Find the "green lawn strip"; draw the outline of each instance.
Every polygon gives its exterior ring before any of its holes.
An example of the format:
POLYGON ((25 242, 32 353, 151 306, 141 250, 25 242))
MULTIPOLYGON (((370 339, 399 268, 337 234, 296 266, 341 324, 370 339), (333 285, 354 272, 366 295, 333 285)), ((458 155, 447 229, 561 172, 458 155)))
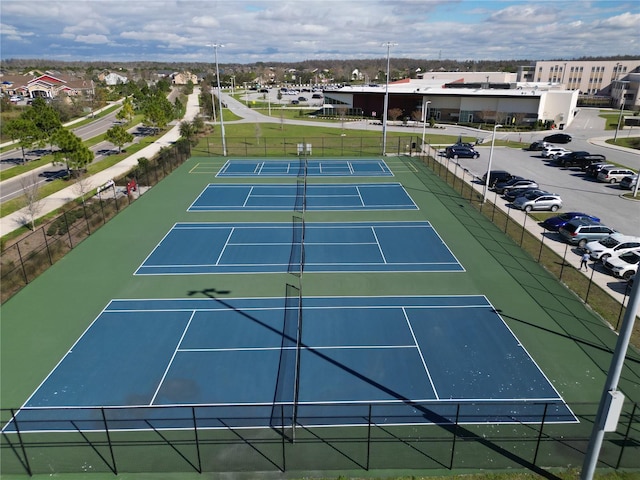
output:
MULTIPOLYGON (((151 144, 159 137, 154 135, 153 137, 144 137, 139 143, 129 145, 124 152, 117 154, 108 156, 98 162, 90 164, 87 168, 87 175, 93 175, 106 169, 114 165, 151 144)), ((26 199, 22 196, 3 202, 0 206, 0 218, 8 215, 24 207, 26 199)), ((40 188, 40 197, 44 198, 71 185, 71 181, 64 179, 57 179, 40 188)), ((51 162, 53 158, 50 154, 47 160, 44 157, 37 162, 42 162, 39 166, 45 165, 51 162)))
MULTIPOLYGON (((605 130, 616 130, 618 127, 618 123, 621 117, 620 110, 601 110, 598 117, 605 119, 605 130)), ((622 110, 622 116, 634 115, 636 113, 632 111, 626 111, 622 110)))
POLYGON ((607 144, 619 146, 633 149, 640 150, 640 136, 630 137, 618 136, 615 141, 612 139, 607 139, 606 142, 607 144))

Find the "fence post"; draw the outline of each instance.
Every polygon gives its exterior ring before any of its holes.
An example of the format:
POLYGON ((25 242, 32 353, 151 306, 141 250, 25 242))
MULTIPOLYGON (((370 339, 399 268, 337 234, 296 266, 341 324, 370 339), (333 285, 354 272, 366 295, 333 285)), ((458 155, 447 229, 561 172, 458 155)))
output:
POLYGON ((191 406, 194 429, 194 433, 196 446, 198 466, 198 470, 197 468, 198 473, 202 473, 201 454, 200 455, 199 440, 198 434, 197 421, 195 411, 195 407, 191 406))
POLYGON ((366 465, 365 470, 369 471, 370 465, 370 460, 371 438, 371 429, 372 407, 371 402, 368 407, 368 419, 367 442, 367 446, 366 465))
POLYGON ((85 223, 87 228, 88 235, 90 236, 91 234, 90 225, 88 219, 85 202, 84 204, 84 201, 82 205, 83 211, 83 215, 85 219, 85 223))
POLYGON ((44 241, 50 263, 50 265, 53 265, 52 257, 48 243, 46 232, 45 233, 44 227, 41 227, 42 232, 44 241))
POLYGON ((566 245, 565 246, 565 250, 563 258, 561 264, 561 268, 559 278, 561 281, 566 262, 565 260, 568 248, 568 244, 566 245))
MULTIPOLYGON (((543 230, 542 235, 538 257, 537 261, 539 264, 541 260, 542 248, 543 250, 545 236, 546 230, 543 230)), ((561 268, 561 272, 560 279, 562 274, 562 269, 564 266, 564 261, 563 264, 561 268)))
POLYGON ((281 434, 282 456, 282 471, 286 473, 286 446, 285 437, 284 414, 284 407, 281 403, 281 417, 282 421, 281 430, 281 434))
POLYGON ((23 458, 18 457, 21 463, 27 472, 30 477, 34 475, 31 469, 26 451, 25 445, 22 439, 22 437, 16 417, 16 412, 12 407, 11 412, 12 420, 15 427, 16 432, 22 453, 23 458))
POLYGON ((544 426, 546 418, 548 406, 548 403, 545 403, 544 406, 543 417, 540 426, 540 428, 535 450, 534 457, 532 462, 534 466, 536 465, 537 457, 541 440, 544 426))
MULTIPOLYGON (((505 228, 504 232, 507 233, 509 220, 510 220, 510 215, 511 207, 509 206, 507 206, 507 216, 505 222, 505 228)), ((525 214, 526 216, 526 213, 525 214)))
POLYGON ((106 434, 107 440, 109 447, 110 454, 113 466, 113 473, 117 476, 117 467, 114 455, 112 441, 111 443, 110 435, 106 418, 105 411, 104 407, 101 407, 101 412, 106 434))
POLYGON ((592 271, 589 281, 586 294, 585 295, 585 303, 589 304, 588 303, 588 297, 590 292, 591 284, 592 286, 593 277, 595 273, 595 267, 592 267, 592 271))
POLYGON ((524 235, 526 228, 526 224, 528 217, 529 216, 525 213, 524 221, 522 227, 521 237, 520 242, 520 247, 522 247, 524 236, 524 235))
POLYGON ((67 217, 67 211, 63 212, 63 217, 65 221, 65 224, 69 241, 70 248, 72 249, 74 248, 71 235, 70 234, 70 226, 67 217))
POLYGON ((626 443, 627 443, 635 414, 638 404, 634 403, 632 411, 630 417, 629 422, 626 429, 620 452, 615 468, 617 470, 619 469, 624 451, 626 443))
POLYGON ((455 425, 453 431, 453 438, 451 452, 450 462, 449 469, 452 470, 454 465, 454 461, 456 442, 458 430, 460 411, 460 403, 458 403, 456 407, 456 414, 455 425))

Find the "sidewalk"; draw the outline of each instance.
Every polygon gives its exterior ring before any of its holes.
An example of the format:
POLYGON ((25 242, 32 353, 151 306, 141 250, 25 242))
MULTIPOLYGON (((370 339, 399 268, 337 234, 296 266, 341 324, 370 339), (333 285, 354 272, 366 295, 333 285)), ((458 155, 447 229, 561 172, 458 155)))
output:
MULTIPOLYGON (((138 165, 138 160, 143 157, 150 158, 157 154, 161 148, 171 145, 180 138, 179 125, 178 121, 168 132, 152 144, 107 169, 87 178, 88 183, 85 190, 91 190, 103 185, 109 180, 120 177, 138 165)), ((40 200, 39 216, 43 216, 59 208, 78 197, 77 187, 71 185, 66 188, 40 200)), ((24 208, 0 219, 0 235, 5 235, 18 229, 28 222, 29 217, 28 210, 24 208)), ((184 120, 191 121, 199 112, 199 89, 194 89, 193 93, 188 98, 184 120)))

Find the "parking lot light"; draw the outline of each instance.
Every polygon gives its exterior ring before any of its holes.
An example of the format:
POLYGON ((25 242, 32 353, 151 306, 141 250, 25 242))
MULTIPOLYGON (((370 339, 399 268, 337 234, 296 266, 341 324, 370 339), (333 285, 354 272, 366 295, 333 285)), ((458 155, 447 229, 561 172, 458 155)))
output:
POLYGON ((494 147, 495 137, 497 128, 500 128, 504 125, 498 124, 494 125, 491 145, 489 159, 488 164, 488 168, 484 188, 483 199, 483 203, 487 202, 486 201, 488 190, 491 175, 490 174, 491 170, 493 153, 494 147))

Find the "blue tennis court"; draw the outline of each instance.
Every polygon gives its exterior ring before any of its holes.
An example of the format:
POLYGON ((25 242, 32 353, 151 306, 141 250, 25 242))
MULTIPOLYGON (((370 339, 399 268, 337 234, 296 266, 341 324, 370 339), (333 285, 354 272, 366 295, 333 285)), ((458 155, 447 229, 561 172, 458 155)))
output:
POLYGON ((316 177, 339 176, 343 177, 356 176, 394 176, 383 159, 368 160, 348 159, 332 160, 328 159, 318 160, 306 160, 301 159, 291 160, 242 160, 234 159, 226 162, 220 169, 216 177, 274 177, 305 176, 316 177))
POLYGON ((293 265, 299 271, 303 265, 306 272, 463 272, 463 268, 429 222, 313 222, 301 223, 293 221, 282 223, 176 223, 134 273, 141 275, 211 274, 222 273, 281 273, 290 271, 293 265))
POLYGON ((209 184, 188 209, 188 211, 212 211, 257 210, 271 211, 278 210, 294 211, 304 200, 304 210, 417 210, 417 206, 400 183, 374 183, 372 184, 308 184, 303 191, 300 185, 292 184, 209 184))
MULTIPOLYGON (((161 428, 192 428, 195 417, 200 428, 239 426, 264 427, 287 420, 278 411, 296 407, 298 425, 362 425, 370 419, 379 425, 449 423, 515 423, 544 422, 576 422, 575 416, 522 345, 484 296, 461 296, 321 297, 217 299, 213 298, 112 300, 40 385, 16 416, 21 431, 58 430, 114 430, 161 428)), ((14 421, 5 429, 15 431, 14 421)))

